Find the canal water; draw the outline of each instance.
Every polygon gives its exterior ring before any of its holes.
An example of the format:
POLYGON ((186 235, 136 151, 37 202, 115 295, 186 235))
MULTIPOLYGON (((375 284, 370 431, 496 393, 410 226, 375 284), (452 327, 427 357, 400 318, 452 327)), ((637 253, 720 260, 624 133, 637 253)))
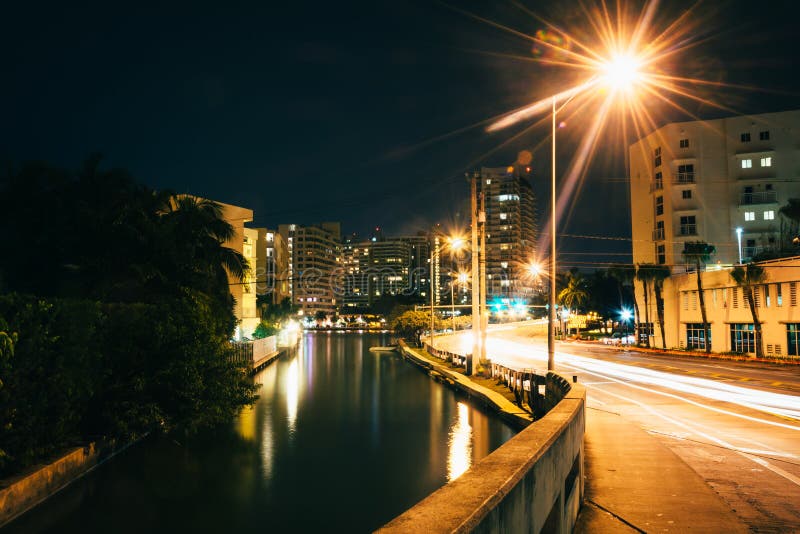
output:
POLYGON ((261 398, 253 408, 244 410, 230 425, 190 437, 154 436, 128 449, 2 530, 6 532, 237 532, 370 532, 459 475, 514 435, 514 431, 496 418, 482 412, 393 353, 370 353, 368 347, 388 343, 387 335, 370 334, 316 333, 304 334, 296 351, 282 357, 255 376, 261 398))

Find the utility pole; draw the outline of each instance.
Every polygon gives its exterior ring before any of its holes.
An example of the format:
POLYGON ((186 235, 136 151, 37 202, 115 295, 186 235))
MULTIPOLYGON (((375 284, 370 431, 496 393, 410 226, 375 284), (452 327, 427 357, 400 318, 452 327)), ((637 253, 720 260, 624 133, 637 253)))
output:
POLYGON ((472 286, 472 324, 473 344, 472 353, 468 356, 467 363, 468 375, 472 368, 472 360, 474 356, 479 356, 481 351, 480 348, 481 337, 480 333, 481 327, 481 320, 479 303, 480 299, 480 280, 478 254, 478 220, 477 197, 477 185, 478 173, 473 173, 471 179, 471 264, 472 286))
POLYGON ((486 195, 482 191, 481 196, 480 211, 478 216, 478 220, 480 227, 480 254, 479 258, 480 272, 480 297, 481 337, 480 357, 482 362, 486 360, 486 341, 488 326, 488 309, 486 303, 487 293, 486 262, 486 214, 485 209, 486 195))

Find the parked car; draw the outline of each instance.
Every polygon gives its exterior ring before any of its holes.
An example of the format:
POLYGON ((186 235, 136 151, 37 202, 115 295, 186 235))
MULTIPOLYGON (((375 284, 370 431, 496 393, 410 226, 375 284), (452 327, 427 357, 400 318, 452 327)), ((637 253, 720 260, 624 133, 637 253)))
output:
POLYGON ((635 343, 635 336, 631 334, 625 334, 621 332, 614 332, 611 336, 602 338, 601 340, 603 344, 610 345, 631 345, 635 343))

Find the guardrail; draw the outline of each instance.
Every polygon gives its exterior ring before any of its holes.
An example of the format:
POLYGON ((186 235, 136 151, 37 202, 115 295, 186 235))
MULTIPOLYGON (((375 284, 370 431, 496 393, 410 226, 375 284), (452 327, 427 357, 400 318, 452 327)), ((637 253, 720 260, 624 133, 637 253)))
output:
POLYGON ((240 366, 251 370, 255 370, 269 362, 278 353, 277 346, 277 336, 270 336, 265 338, 249 341, 230 342, 233 348, 231 360, 240 366))
MULTIPOLYGON (((479 462, 457 479, 451 482, 393 520, 378 531, 385 534, 416 532, 434 533, 455 532, 540 532, 567 533, 573 530, 584 493, 584 463, 583 440, 585 428, 585 390, 580 384, 571 384, 559 375, 549 372, 545 380, 546 398, 554 404, 550 411, 479 462)), ((524 379, 508 373, 509 379, 524 388, 524 379)), ((511 370, 497 366, 495 371, 504 373, 511 370)))

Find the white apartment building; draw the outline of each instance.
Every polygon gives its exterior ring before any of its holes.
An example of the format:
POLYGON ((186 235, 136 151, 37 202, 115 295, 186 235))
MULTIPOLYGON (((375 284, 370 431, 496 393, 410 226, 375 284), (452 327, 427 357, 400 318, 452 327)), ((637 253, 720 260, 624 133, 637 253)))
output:
POLYGON ((684 271, 682 253, 686 241, 704 241, 716 247, 716 253, 711 262, 722 266, 739 263, 739 245, 741 239, 741 259, 745 262, 760 252, 780 247, 781 220, 778 209, 790 198, 800 198, 800 110, 783 112, 667 124, 630 146, 630 177, 633 259, 635 264, 650 263, 669 265, 674 271, 684 271))
MULTIPOLYGON (((754 353, 754 321, 741 290, 729 276, 732 265, 747 262, 762 252, 790 249, 787 222, 778 211, 791 199, 800 197, 800 110, 784 112, 667 124, 630 146, 630 177, 633 263, 638 264, 658 264, 668 266, 673 274, 663 284, 665 348, 704 348, 706 340, 699 308, 699 299, 693 265, 687 265, 682 253, 687 242, 705 242, 717 248, 703 274, 704 296, 713 352, 754 353)), ((755 302, 763 328, 763 344, 766 356, 797 355, 800 318, 797 306, 797 287, 800 282, 800 259, 790 259, 762 262, 768 280, 757 288, 755 302)), ((640 325, 649 317, 652 346, 663 347, 654 294, 650 291, 646 311, 642 283, 636 282, 640 325)))

